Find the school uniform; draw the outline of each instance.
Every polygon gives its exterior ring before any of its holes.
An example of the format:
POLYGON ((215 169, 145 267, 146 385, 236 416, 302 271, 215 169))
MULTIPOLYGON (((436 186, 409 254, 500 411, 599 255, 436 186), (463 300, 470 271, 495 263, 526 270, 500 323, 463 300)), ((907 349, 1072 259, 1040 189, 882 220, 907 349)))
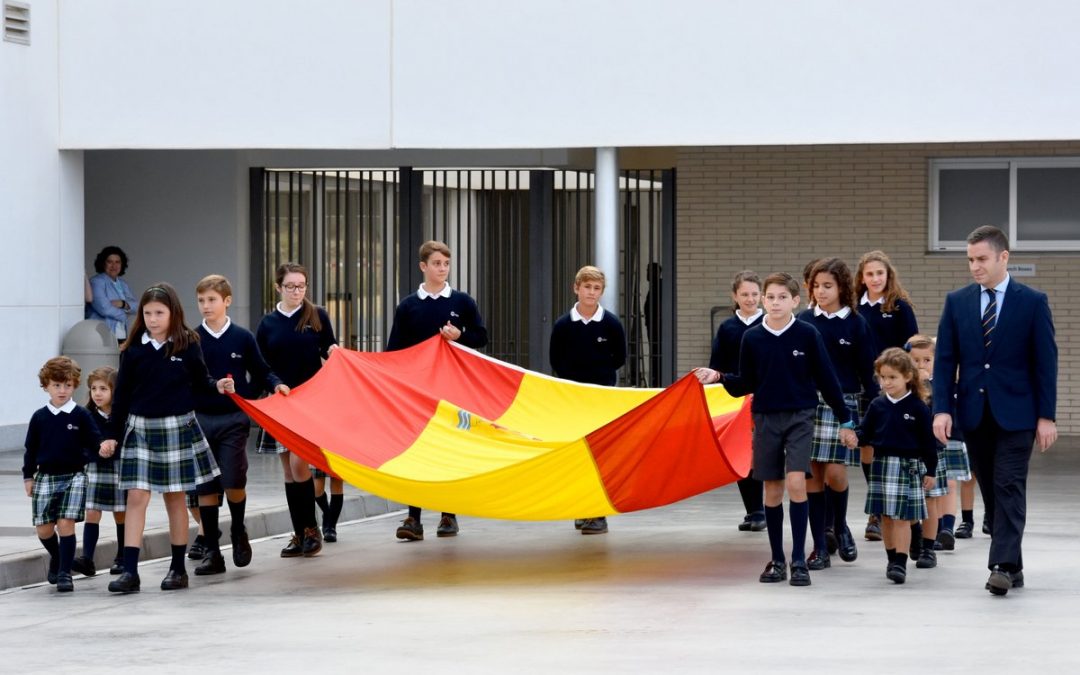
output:
POLYGON ((551 335, 549 353, 550 361, 556 375, 561 378, 579 382, 608 386, 615 386, 617 382, 617 371, 624 365, 626 358, 626 338, 623 326, 616 315, 599 306, 591 317, 585 318, 579 313, 576 302, 574 307, 555 322, 551 335))
MULTIPOLYGON (((87 478, 86 509, 99 511, 122 512, 126 510, 125 493, 119 488, 119 472, 118 459, 119 453, 114 453, 110 458, 104 458, 94 453, 94 457, 87 464, 85 470, 87 478)), ((89 411, 100 435, 104 437, 110 432, 110 417, 100 410, 89 411)))
MULTIPOLYGON (((971 479, 970 461, 968 455, 962 432, 958 426, 954 424, 952 434, 947 443, 943 447, 939 442, 939 468, 938 475, 939 481, 955 480, 964 481, 971 479)), ((951 415, 955 417, 955 397, 951 415)), ((929 407, 934 408, 932 398, 928 403, 929 407)), ((932 388, 932 378, 929 383, 932 388)), ((928 495, 932 496, 942 496, 940 495, 928 495)))
MULTIPOLYGON (((198 489, 202 495, 217 494, 225 490, 246 488, 248 461, 246 447, 250 429, 250 419, 236 405, 231 398, 216 391, 200 393, 196 398, 196 416, 222 473, 220 479, 205 484, 198 489)), ((228 318, 220 331, 212 331, 205 321, 196 329, 209 374, 216 379, 233 376, 237 394, 246 399, 256 399, 264 390, 272 391, 282 382, 266 363, 253 334, 228 318)))
POLYGON ((938 461, 937 444, 932 432, 932 417, 928 406, 910 392, 897 399, 883 394, 871 402, 857 431, 859 446, 873 446, 874 457, 865 509, 866 514, 886 516, 897 520, 918 521, 927 518, 925 497, 922 487, 923 475, 936 476, 938 461))
MULTIPOLYGON (((328 359, 330 346, 338 344, 328 315, 322 307, 315 307, 322 329, 316 332, 310 325, 298 332, 303 303, 287 314, 279 303, 275 310, 265 315, 260 322, 255 334, 257 346, 265 360, 281 382, 292 388, 298 387, 316 374, 322 365, 323 359, 328 359)), ((263 430, 258 449, 258 453, 279 454, 287 452, 286 448, 263 430)))
MULTIPOLYGON (((739 354, 742 340, 747 330, 760 324, 764 316, 764 311, 759 309, 749 317, 744 317, 736 311, 719 326, 712 342, 710 355, 709 368, 724 373, 738 371, 739 354)), ((747 517, 739 527, 742 530, 760 529, 764 524, 763 483, 756 478, 752 470, 747 477, 739 480, 737 484, 747 517)))
POLYGON ((1058 354, 1053 321, 1046 294, 1012 280, 1009 275, 991 290, 974 283, 947 295, 939 324, 934 373, 934 413, 949 413, 954 392, 957 400, 953 426, 962 429, 990 520, 992 537, 987 567, 1007 575, 1021 573, 1023 566, 1021 545, 1026 519, 1026 480, 1038 419, 1055 420, 1056 408, 1058 354))
POLYGON ((96 454, 102 438, 88 410, 70 400, 58 409, 49 403, 35 412, 31 418, 25 440, 25 449, 22 473, 24 481, 33 479, 32 500, 33 524, 37 526, 55 522, 60 519, 79 521, 84 520, 87 483, 84 469, 92 454, 96 454))
POLYGON ((132 342, 121 354, 111 422, 111 437, 121 441, 120 486, 122 490, 139 489, 165 493, 189 491, 217 477, 220 472, 196 419, 194 409, 196 392, 216 391, 216 381, 209 375, 198 343, 193 341, 184 349, 170 354, 167 343, 158 343, 145 332, 142 337, 132 342))
MULTIPOLYGON (((816 306, 803 312, 797 317, 815 326, 821 335, 829 354, 843 393, 843 398, 852 422, 857 424, 865 405, 877 395, 878 387, 874 374, 875 340, 865 319, 846 306, 831 314, 816 306)), ((838 436, 840 425, 819 392, 811 461, 859 466, 860 456, 858 450, 850 450, 840 443, 838 436)))
POLYGON ((884 296, 875 301, 870 301, 868 293, 864 292, 859 304, 859 314, 864 317, 868 324, 875 341, 875 356, 890 347, 902 347, 911 337, 919 332, 916 318, 910 303, 902 299, 897 299, 893 310, 888 312, 884 311, 884 296))

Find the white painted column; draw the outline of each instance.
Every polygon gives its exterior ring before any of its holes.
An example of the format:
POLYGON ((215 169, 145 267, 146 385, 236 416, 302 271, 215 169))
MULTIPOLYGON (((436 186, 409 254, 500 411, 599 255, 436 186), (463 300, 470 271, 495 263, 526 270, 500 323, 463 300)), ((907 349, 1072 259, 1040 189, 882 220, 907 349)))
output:
POLYGON ((606 277, 606 288, 600 304, 606 309, 618 313, 619 303, 619 280, 620 276, 618 240, 619 224, 619 192, 617 150, 613 147, 596 148, 595 168, 594 221, 594 249, 595 265, 603 271, 606 277))

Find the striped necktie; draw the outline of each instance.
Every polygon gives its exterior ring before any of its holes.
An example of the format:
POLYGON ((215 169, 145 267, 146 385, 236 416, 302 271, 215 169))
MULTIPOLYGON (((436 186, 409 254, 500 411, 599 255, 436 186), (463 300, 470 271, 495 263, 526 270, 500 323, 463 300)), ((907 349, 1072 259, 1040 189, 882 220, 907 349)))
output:
POLYGON ((996 322, 997 311, 996 294, 994 289, 986 289, 988 299, 988 303, 982 315, 982 324, 984 339, 984 347, 989 348, 992 342, 992 335, 996 322))

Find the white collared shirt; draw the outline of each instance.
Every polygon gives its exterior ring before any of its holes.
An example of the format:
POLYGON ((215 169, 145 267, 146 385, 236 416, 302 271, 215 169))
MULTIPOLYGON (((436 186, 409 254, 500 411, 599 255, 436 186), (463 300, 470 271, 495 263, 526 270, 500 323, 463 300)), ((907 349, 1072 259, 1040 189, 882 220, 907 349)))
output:
POLYGON ((890 395, 886 393, 886 397, 890 402, 894 404, 898 403, 908 397, 912 393, 910 389, 905 392, 905 394, 898 398, 894 398, 890 395))
POLYGON ((868 292, 864 292, 860 301, 860 303, 872 307, 876 305, 884 303, 885 295, 880 296, 877 300, 870 301, 869 297, 868 292))
POLYGON ((226 315, 226 320, 221 330, 219 331, 215 331, 209 327, 205 319, 202 321, 202 326, 210 335, 216 339, 219 339, 228 330, 231 325, 231 318, 226 315))
POLYGON ((425 300, 429 298, 435 298, 439 297, 446 298, 451 298, 452 289, 449 283, 445 283, 442 289, 436 293, 430 293, 425 289, 423 284, 420 285, 417 292, 418 297, 422 300, 425 300))
POLYGON ((155 350, 160 350, 167 342, 159 342, 152 338, 148 332, 144 332, 141 340, 142 344, 151 343, 155 350))
POLYGON ((749 317, 743 317, 739 311, 740 310, 735 310, 735 316, 743 323, 748 326, 752 325, 756 320, 764 314, 764 310, 760 308, 749 317))
POLYGON ((792 314, 789 321, 783 328, 779 330, 775 330, 770 327, 766 321, 762 321, 762 327, 770 333, 776 336, 780 336, 794 324, 796 320, 794 314, 792 314))
POLYGON ((578 309, 578 303, 575 303, 570 312, 571 321, 579 321, 585 324, 596 321, 602 321, 604 314, 604 309, 602 305, 598 305, 596 312, 592 316, 587 318, 581 315, 578 309))
POLYGON ((280 301, 276 306, 276 310, 283 315, 288 318, 290 318, 298 311, 304 306, 302 302, 296 307, 290 311, 283 310, 283 305, 280 301))
POLYGON ((77 405, 73 399, 69 399, 64 405, 58 408, 53 406, 50 401, 45 405, 53 415, 57 415, 62 412, 71 413, 77 405))
MULTIPOLYGON (((1002 310, 1006 289, 1012 277, 1007 273, 1003 281, 993 287, 997 304, 996 313, 999 317, 1002 310)), ((989 301, 985 291, 989 289, 985 287, 980 287, 980 318, 985 311, 989 301)))
POLYGON ((851 313, 851 308, 846 306, 843 307, 836 312, 832 313, 827 312, 815 304, 813 311, 815 316, 820 316, 824 315, 827 319, 839 318, 844 319, 851 313))

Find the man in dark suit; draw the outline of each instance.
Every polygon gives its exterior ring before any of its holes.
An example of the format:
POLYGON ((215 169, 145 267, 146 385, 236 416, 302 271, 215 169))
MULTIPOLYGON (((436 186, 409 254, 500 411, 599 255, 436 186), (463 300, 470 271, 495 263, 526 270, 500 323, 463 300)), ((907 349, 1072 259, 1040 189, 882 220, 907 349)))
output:
POLYGON ((1009 589, 1024 586, 1021 546, 1026 514, 1026 481, 1033 442, 1044 452, 1057 440, 1056 419, 1057 349, 1052 318, 1046 295, 1012 280, 1006 269, 1009 256, 1007 236, 997 227, 983 226, 973 231, 967 240, 968 264, 975 283, 947 295, 938 330, 933 382, 934 434, 943 443, 951 434, 954 424, 962 429, 991 524, 992 540, 989 555, 990 577, 985 588, 995 595, 1005 595, 1009 589), (956 421, 948 412, 956 394, 956 421))

